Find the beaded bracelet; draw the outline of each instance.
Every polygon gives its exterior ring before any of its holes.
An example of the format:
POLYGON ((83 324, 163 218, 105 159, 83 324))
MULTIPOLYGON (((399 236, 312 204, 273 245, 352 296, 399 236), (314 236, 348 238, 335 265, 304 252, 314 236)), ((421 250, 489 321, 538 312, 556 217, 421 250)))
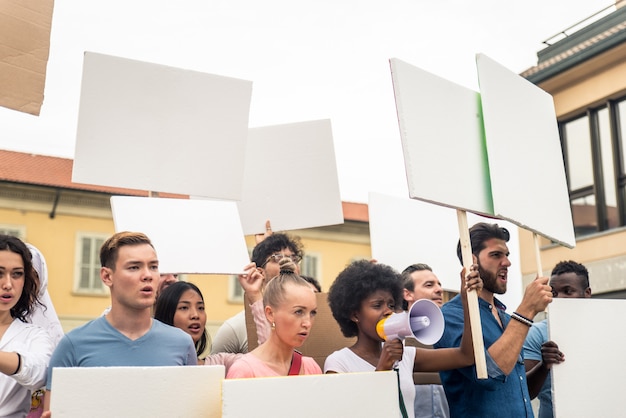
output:
POLYGON ((514 311, 510 317, 520 322, 529 327, 530 327, 533 325, 533 321, 521 315, 514 311))

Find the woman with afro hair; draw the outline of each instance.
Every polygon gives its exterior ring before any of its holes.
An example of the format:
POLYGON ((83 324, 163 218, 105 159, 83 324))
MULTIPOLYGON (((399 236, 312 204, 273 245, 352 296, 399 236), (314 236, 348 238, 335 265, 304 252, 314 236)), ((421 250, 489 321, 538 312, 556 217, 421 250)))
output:
POLYGON ((398 369, 400 390, 403 402, 400 406, 405 416, 414 417, 414 409, 415 387, 413 381, 413 372, 435 372, 468 366, 474 363, 474 356, 466 300, 466 291, 470 289, 479 291, 482 286, 482 280, 478 277, 477 266, 472 266, 471 272, 465 277, 465 271, 461 273, 462 286, 461 291, 465 305, 465 328, 461 346, 456 348, 430 349, 404 346, 400 339, 385 341, 378 334, 376 328, 379 321, 402 309, 403 293, 402 276, 389 266, 363 260, 354 262, 340 273, 329 290, 328 301, 333 315, 345 337, 357 337, 356 344, 334 352, 327 357, 324 367, 324 373, 334 373, 380 371, 398 369))

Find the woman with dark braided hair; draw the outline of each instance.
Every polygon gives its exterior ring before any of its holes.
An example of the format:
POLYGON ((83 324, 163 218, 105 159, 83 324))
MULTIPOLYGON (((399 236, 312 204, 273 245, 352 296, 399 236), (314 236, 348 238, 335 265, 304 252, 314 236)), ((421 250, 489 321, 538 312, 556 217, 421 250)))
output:
POLYGON ((33 270, 30 252, 24 243, 15 237, 0 234, 0 417, 24 417, 29 413, 31 402, 31 392, 42 387, 45 383, 47 366, 54 347, 51 338, 45 330, 26 321, 36 304, 40 303, 38 299, 38 281, 33 270))
POLYGON ((303 344, 308 337, 317 311, 317 304, 315 294, 309 283, 296 274, 296 265, 289 257, 284 257, 279 261, 280 273, 267 284, 263 296, 266 317, 271 326, 271 331, 268 340, 240 358, 229 370, 226 378, 239 378, 281 376, 304 374, 321 374, 321 369, 312 357, 304 357, 295 349, 303 344))

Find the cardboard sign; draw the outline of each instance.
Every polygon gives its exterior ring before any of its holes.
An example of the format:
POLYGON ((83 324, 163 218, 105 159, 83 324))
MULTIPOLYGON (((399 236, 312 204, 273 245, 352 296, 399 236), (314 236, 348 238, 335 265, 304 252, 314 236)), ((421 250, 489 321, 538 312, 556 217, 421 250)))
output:
POLYGON ((572 249, 576 245, 562 152, 553 100, 551 95, 482 54, 478 54, 476 60, 481 93, 491 186, 494 205, 494 214, 572 249))
POLYGON ((622 377, 626 372, 626 361, 624 357, 624 347, 626 343, 626 329, 614 320, 626 316, 626 300, 555 298, 549 307, 548 317, 549 331, 549 339, 556 342, 565 356, 565 362, 552 367, 552 396, 555 416, 571 418, 596 417, 620 417, 624 415, 622 377))
POLYGON ((302 418, 337 417, 356 417, 371 418, 400 416, 397 376, 395 371, 378 372, 331 374, 224 380, 223 387, 223 418, 236 418, 257 416, 279 418, 291 418, 295 416, 302 418))
POLYGON ((183 366, 179 367, 99 367, 53 368, 53 384, 50 409, 54 418, 76 418, 88 416, 94 418, 127 417, 197 417, 218 418, 222 417, 221 404, 221 390, 225 371, 224 366, 183 366))
POLYGON ((248 119, 252 82, 99 54, 85 52, 75 154, 72 181, 81 183, 236 200, 241 199, 242 194, 246 142, 248 131, 248 119))
POLYGON ((344 223, 331 126, 329 119, 250 129, 247 143, 243 200, 238 203, 243 229, 246 235, 265 233, 265 221, 270 219, 273 231, 283 231, 344 223))
POLYGON ((142 232, 150 238, 157 252, 159 260, 160 273, 237 274, 243 273, 243 267, 249 263, 249 257, 235 202, 220 201, 135 197, 112 196, 111 204, 116 232, 125 231, 133 231, 142 232))
MULTIPOLYGON (((400 272, 410 265, 417 263, 426 263, 431 267, 445 289, 459 292, 461 284, 459 274, 462 268, 456 253, 456 248, 459 237, 459 231, 456 219, 456 210, 419 201, 414 199, 389 196, 378 193, 370 193, 368 207, 369 211, 372 257, 381 263, 387 264, 400 272)), ((507 293, 497 296, 507 307, 510 313, 521 303, 523 293, 518 232, 517 226, 506 221, 490 219, 468 213, 468 222, 470 226, 478 222, 496 223, 509 230, 511 238, 507 244, 510 254, 511 266, 508 270, 508 278, 507 293)))
MULTIPOLYGON (((348 338, 344 337, 338 325, 333 316, 327 301, 327 293, 317 293, 317 314, 315 318, 315 322, 306 341, 298 350, 306 356, 314 358, 322 370, 327 356, 340 349, 353 345, 356 341, 356 337, 348 338)), ((246 325, 248 337, 248 349, 251 351, 258 346, 258 338, 253 318, 248 304, 246 302, 246 325)))
POLYGON ((49 54, 51 25, 54 0, 25 1, 21 0, 2 0, 0 4, 0 105, 15 110, 35 115, 39 115, 43 100, 47 66, 49 54))

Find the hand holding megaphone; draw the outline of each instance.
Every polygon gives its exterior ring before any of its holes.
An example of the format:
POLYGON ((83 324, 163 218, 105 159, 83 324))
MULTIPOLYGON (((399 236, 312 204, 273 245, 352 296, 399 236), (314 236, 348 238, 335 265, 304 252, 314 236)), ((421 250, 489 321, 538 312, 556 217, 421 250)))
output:
POLYGON ((395 313, 379 321, 376 327, 377 332, 380 337, 387 341, 394 339, 403 339, 411 335, 424 345, 431 345, 437 342, 443 334, 445 324, 443 316, 439 307, 432 301, 425 299, 419 299, 411 306, 407 312, 395 313))

